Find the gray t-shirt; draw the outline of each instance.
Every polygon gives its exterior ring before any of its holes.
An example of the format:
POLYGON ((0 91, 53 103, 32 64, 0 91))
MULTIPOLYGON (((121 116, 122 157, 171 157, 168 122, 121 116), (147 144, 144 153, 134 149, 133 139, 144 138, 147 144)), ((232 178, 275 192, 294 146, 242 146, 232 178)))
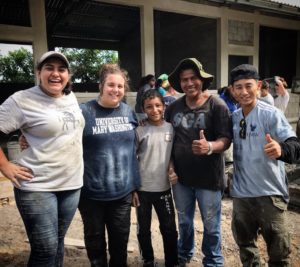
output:
POLYGON ((246 139, 241 139, 239 135, 240 129, 240 122, 243 117, 241 108, 236 111, 232 114, 233 122, 233 132, 234 136, 233 140, 234 150, 233 148, 234 160, 234 175, 231 193, 233 197, 241 198, 248 197, 255 197, 275 195, 283 196, 286 201, 288 200, 288 192, 286 175, 283 161, 270 159, 264 152, 264 146, 266 143, 266 134, 270 134, 272 138, 278 142, 282 142, 291 137, 296 136, 290 125, 282 112, 276 108, 258 100, 254 109, 245 117, 246 123, 246 139))
POLYGON ((82 134, 84 126, 84 119, 75 96, 72 92, 68 95, 57 98, 50 97, 40 90, 39 85, 29 89, 17 92, 7 99, 0 107, 0 131, 7 134, 20 128, 30 146, 27 149, 23 150, 16 161, 17 164, 24 166, 32 170, 34 177, 30 182, 21 182, 21 189, 27 191, 57 191, 77 189, 81 187, 83 182, 82 134))
POLYGON ((170 186, 168 175, 168 167, 171 155, 171 152, 174 136, 173 128, 171 124, 166 122, 159 126, 152 125, 147 122, 145 126, 141 126, 137 127, 136 131, 137 139, 137 154, 139 162, 140 173, 141 179, 141 187, 139 190, 143 191, 152 192, 160 192, 168 190, 170 186))

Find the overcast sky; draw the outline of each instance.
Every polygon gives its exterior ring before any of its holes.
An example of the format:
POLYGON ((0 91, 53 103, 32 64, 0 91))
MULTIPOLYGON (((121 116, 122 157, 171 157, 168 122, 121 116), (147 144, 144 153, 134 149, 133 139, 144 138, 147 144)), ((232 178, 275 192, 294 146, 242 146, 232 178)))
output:
POLYGON ((0 54, 3 55, 7 55, 8 53, 8 52, 16 50, 22 47, 23 47, 32 52, 32 46, 30 45, 9 44, 0 43, 0 54))

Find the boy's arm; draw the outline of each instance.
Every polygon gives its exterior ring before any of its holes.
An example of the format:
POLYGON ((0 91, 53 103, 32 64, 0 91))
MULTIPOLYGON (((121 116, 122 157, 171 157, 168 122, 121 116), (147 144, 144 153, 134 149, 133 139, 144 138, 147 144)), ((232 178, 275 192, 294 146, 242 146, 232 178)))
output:
POLYGON ((136 191, 133 191, 132 194, 132 206, 135 207, 139 207, 140 205, 138 194, 136 191))
POLYGON ((174 170, 174 165, 172 159, 171 159, 169 163, 168 171, 169 181, 171 184, 172 185, 176 184, 178 180, 178 177, 174 170))

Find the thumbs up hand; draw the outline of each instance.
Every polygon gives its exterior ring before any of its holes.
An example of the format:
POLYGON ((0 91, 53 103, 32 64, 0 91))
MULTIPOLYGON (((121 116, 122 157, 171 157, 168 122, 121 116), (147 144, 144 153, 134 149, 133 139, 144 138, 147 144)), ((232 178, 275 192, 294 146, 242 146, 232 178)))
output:
POLYGON ((267 156, 272 159, 275 159, 281 156, 281 147, 278 142, 273 139, 272 138, 270 134, 266 134, 266 136, 265 138, 267 143, 266 144, 264 147, 264 151, 267 156))
POLYGON ((210 149, 208 141, 207 141, 203 130, 200 130, 199 135, 199 140, 193 140, 192 145, 192 150, 195 155, 206 155, 209 151, 210 149))
POLYGON ((203 129, 202 131, 201 129, 199 133, 200 139, 201 140, 202 139, 206 139, 204 133, 203 129))

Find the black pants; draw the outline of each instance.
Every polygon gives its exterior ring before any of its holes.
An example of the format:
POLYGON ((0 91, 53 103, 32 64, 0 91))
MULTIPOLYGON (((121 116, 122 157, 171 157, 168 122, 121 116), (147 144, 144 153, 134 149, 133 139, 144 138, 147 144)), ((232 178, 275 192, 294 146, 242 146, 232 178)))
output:
POLYGON ((130 222, 131 204, 132 196, 130 194, 121 199, 110 201, 99 201, 81 198, 79 204, 79 210, 82 217, 84 228, 84 239, 88 256, 92 267, 104 267, 108 266, 107 262, 105 228, 106 226, 108 237, 108 246, 110 258, 109 263, 109 267, 123 267, 127 266, 127 249, 130 227, 130 222))
POLYGON ((153 205, 157 214, 159 221, 160 227, 160 231, 162 235, 164 248, 165 260, 165 266, 169 267, 177 265, 177 233, 175 219, 175 215, 173 201, 171 190, 161 192, 148 192, 140 191, 138 192, 140 203, 140 205, 137 209, 138 233, 137 235, 139 243, 142 256, 144 261, 154 261, 154 254, 151 239, 151 228, 152 206, 153 205))

